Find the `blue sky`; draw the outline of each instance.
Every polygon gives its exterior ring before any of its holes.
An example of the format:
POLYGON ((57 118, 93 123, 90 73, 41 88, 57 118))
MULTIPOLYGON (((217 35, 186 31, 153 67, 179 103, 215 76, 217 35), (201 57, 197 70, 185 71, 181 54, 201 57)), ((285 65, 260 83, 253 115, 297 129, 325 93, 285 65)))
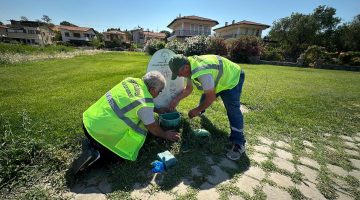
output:
MULTIPOLYGON (((360 0, 303 0, 299 1, 289 0, 254 0, 250 1, 236 0, 162 0, 155 1, 135 0, 130 1, 114 0, 103 0, 101 1, 89 0, 0 0, 0 21, 4 23, 10 23, 6 20, 13 19, 18 20, 21 16, 25 16, 30 20, 40 19, 44 13, 51 18, 53 23, 57 24, 65 20, 80 26, 92 27, 101 32, 111 27, 117 27, 130 30, 138 26, 155 31, 168 30, 167 25, 177 16, 195 15, 213 19, 219 22, 218 27, 223 26, 226 22, 246 20, 271 25, 276 20, 291 15, 291 12, 310 13, 319 5, 327 5, 336 8, 338 17, 342 18, 343 22, 351 21, 355 15, 360 14, 360 0)), ((266 35, 269 30, 268 28, 264 33, 266 35)))

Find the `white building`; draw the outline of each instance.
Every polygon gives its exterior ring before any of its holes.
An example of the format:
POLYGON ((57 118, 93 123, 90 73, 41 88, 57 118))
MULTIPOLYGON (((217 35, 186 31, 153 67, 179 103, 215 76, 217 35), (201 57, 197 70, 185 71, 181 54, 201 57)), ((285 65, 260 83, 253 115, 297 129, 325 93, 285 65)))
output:
POLYGON ((224 26, 214 29, 216 37, 221 37, 225 39, 234 38, 238 38, 242 35, 250 35, 254 36, 261 37, 262 33, 262 31, 270 27, 269 25, 253 22, 244 20, 236 23, 234 19, 230 25, 226 21, 224 26))
POLYGON ((83 41, 87 42, 92 40, 92 39, 96 38, 96 34, 94 29, 93 28, 83 27, 67 26, 61 25, 55 27, 54 30, 57 30, 61 32, 62 40, 64 42, 70 42, 75 41, 73 42, 81 41, 79 42, 83 41))

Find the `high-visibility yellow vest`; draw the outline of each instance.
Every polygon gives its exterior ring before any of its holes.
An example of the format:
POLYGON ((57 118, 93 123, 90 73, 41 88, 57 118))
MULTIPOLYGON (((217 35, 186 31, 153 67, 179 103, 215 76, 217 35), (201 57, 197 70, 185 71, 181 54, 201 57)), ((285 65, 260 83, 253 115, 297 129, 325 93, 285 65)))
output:
POLYGON ((138 153, 146 138, 147 131, 139 118, 137 114, 138 110, 144 107, 154 108, 153 99, 142 79, 134 78, 127 78, 114 87, 83 113, 83 121, 84 125, 91 137, 117 155, 125 159, 134 161, 137 157, 138 153))
POLYGON ((215 55, 202 55, 200 56, 192 56, 188 57, 191 67, 191 78, 195 86, 200 90, 202 90, 201 85, 197 79, 200 76, 206 74, 210 74, 214 80, 215 84, 215 92, 218 93, 224 90, 231 89, 237 85, 239 81, 241 70, 240 66, 223 57, 215 55))

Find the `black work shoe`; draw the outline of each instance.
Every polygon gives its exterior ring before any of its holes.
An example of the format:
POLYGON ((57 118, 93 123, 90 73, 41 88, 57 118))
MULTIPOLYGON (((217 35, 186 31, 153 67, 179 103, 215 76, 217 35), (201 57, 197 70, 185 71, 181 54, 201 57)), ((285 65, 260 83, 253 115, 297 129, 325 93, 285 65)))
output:
POLYGON ((233 145, 232 149, 228 151, 228 153, 226 155, 229 159, 234 160, 234 161, 240 159, 241 155, 245 152, 245 146, 243 145, 242 145, 237 144, 233 145))
POLYGON ((91 165, 100 158, 100 153, 96 150, 92 148, 90 148, 86 150, 83 150, 82 154, 74 161, 72 169, 74 174, 76 174, 81 171, 83 171, 91 165))

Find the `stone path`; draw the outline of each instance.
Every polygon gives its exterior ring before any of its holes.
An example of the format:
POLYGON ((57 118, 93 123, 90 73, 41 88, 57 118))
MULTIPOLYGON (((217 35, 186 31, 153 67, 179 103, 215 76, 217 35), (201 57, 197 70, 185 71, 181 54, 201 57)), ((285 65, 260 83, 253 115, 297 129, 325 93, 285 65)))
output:
MULTIPOLYGON (((213 172, 212 176, 201 173, 198 166, 194 166, 191 170, 191 174, 181 179, 180 183, 169 191, 162 191, 156 188, 159 181, 153 181, 156 179, 161 180, 161 175, 152 175, 154 180, 149 184, 136 183, 130 195, 134 199, 152 199, 156 200, 169 199, 175 199, 180 196, 193 194, 198 199, 210 200, 214 199, 218 199, 225 196, 230 199, 245 199, 252 197, 260 192, 268 199, 293 199, 289 191, 295 191, 306 198, 313 199, 326 199, 319 189, 321 185, 320 178, 320 170, 326 171, 328 177, 332 181, 331 185, 334 187, 337 199, 355 199, 354 193, 349 192, 354 190, 353 186, 349 185, 346 179, 360 180, 360 133, 354 137, 350 137, 345 135, 339 137, 342 142, 342 149, 337 148, 330 146, 323 146, 325 154, 330 149, 336 151, 341 151, 346 153, 345 159, 349 164, 350 168, 344 168, 334 163, 325 163, 317 160, 313 152, 317 151, 317 144, 310 141, 303 141, 303 154, 299 155, 294 155, 291 151, 291 144, 287 141, 275 141, 265 137, 258 137, 259 143, 248 146, 248 156, 251 161, 251 166, 247 171, 231 176, 226 169, 230 169, 235 170, 239 168, 239 164, 225 158, 215 159, 209 155, 206 159, 213 172), (204 182, 196 189, 191 186, 194 182, 193 177, 198 177, 205 176, 204 182), (230 193, 221 193, 227 187, 231 187, 234 192, 230 193), (265 168, 266 164, 272 163, 271 170, 265 168), (300 173, 300 180, 295 181, 294 176, 299 177, 300 173)), ((84 182, 74 186, 69 193, 63 195, 77 200, 84 199, 107 199, 106 194, 111 193, 111 188, 107 181, 106 176, 100 172, 94 173, 84 182)), ((355 188, 359 194, 360 188, 355 188)))

